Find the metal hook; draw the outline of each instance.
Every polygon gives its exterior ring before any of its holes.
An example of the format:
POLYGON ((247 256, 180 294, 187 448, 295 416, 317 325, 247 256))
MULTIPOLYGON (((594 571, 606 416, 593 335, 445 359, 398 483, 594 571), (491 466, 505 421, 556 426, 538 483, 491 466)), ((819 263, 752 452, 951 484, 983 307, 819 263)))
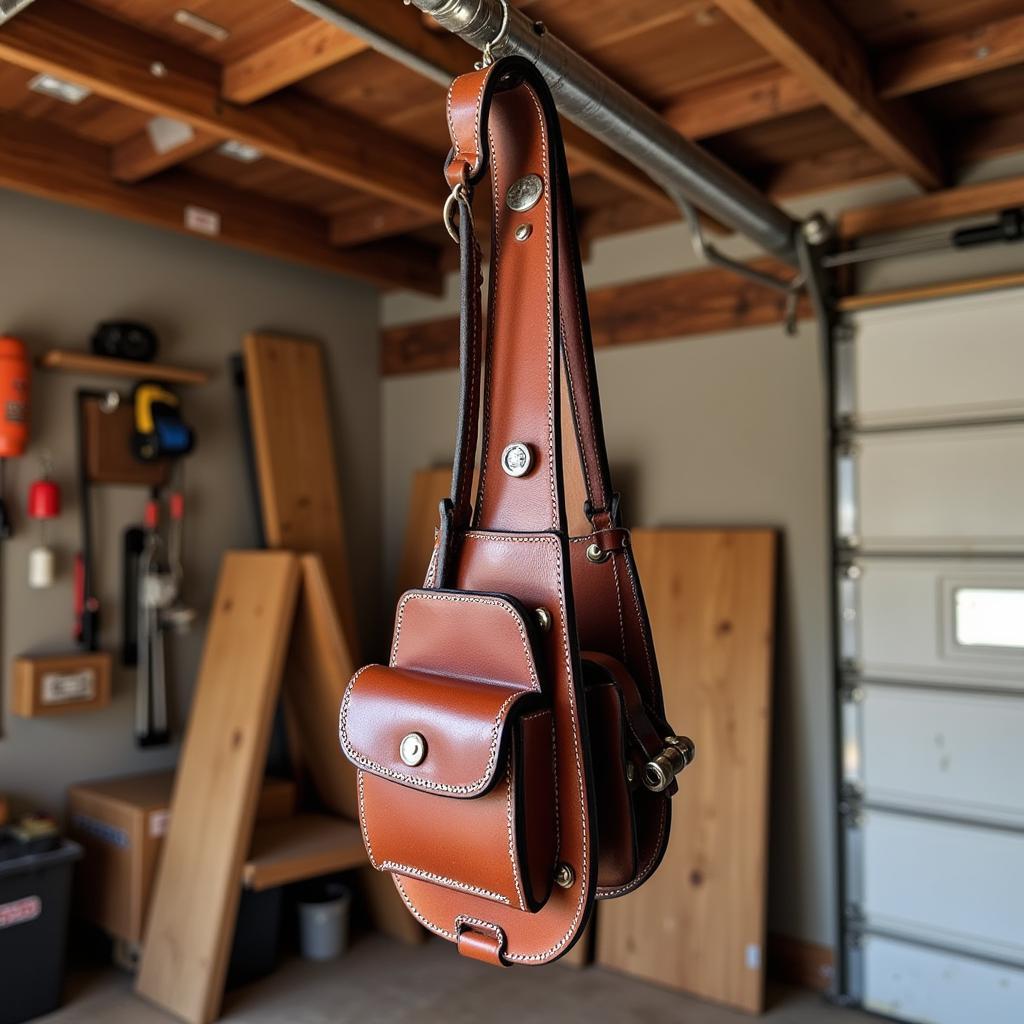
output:
POLYGON ((481 60, 474 64, 475 70, 482 70, 494 63, 494 49, 504 43, 509 31, 510 23, 510 13, 507 0, 500 0, 502 11, 502 21, 497 35, 483 47, 481 60))
MULTIPOLYGON (((469 211, 468 193, 464 184, 459 181, 453 188, 450 194, 445 201, 442 214, 443 223, 449 235, 456 244, 460 244, 459 232, 453 216, 456 202, 465 201, 467 211, 469 211)), ((471 211, 470 216, 472 221, 471 211)))
POLYGON ((721 267, 763 286, 785 293, 786 301, 784 320, 786 334, 792 335, 796 334, 796 318, 799 293, 804 285, 804 274, 789 280, 759 270, 724 254, 705 239, 696 208, 683 196, 675 196, 676 200, 683 212, 690 229, 692 243, 696 254, 707 262, 721 267))

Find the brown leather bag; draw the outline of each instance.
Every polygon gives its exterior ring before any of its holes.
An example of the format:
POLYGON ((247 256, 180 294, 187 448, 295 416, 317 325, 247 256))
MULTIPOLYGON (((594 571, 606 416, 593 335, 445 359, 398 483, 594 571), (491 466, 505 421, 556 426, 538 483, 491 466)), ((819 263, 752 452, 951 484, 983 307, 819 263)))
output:
POLYGON ((447 107, 453 147, 446 172, 452 191, 446 222, 457 205, 462 277, 462 389, 452 493, 441 505, 441 524, 424 588, 407 592, 399 602, 389 665, 367 665, 349 682, 340 711, 341 748, 356 767, 362 832, 372 865, 391 874, 409 910, 426 928, 457 943, 459 952, 493 964, 539 964, 554 960, 573 946, 596 899, 625 895, 650 876, 666 849, 675 776, 693 757, 692 743, 675 735, 666 721, 648 620, 626 530, 618 523, 618 500, 610 485, 569 183, 557 116, 544 80, 527 60, 507 58, 453 82, 447 107), (473 501, 483 358, 480 254, 473 228, 470 199, 489 169, 493 234, 479 485, 473 501))

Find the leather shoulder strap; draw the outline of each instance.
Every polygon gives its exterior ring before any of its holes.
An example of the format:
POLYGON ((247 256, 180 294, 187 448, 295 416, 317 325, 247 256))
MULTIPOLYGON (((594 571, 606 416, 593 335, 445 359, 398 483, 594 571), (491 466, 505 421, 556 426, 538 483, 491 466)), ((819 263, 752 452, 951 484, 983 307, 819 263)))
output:
POLYGON ((474 523, 481 528, 511 530, 566 529, 562 488, 559 383, 562 371, 579 461, 588 515, 596 530, 612 526, 614 515, 573 211, 559 124, 548 89, 533 65, 519 58, 508 58, 455 80, 449 93, 447 115, 453 145, 445 174, 459 203, 462 282, 461 354, 462 380, 458 438, 450 507, 442 506, 441 586, 455 533, 468 527, 471 516, 471 483, 476 451, 482 340, 479 253, 473 233, 470 209, 474 190, 490 170, 492 227, 489 334, 481 478, 474 523), (525 445, 532 463, 522 478, 510 474, 502 462, 510 446, 525 445))

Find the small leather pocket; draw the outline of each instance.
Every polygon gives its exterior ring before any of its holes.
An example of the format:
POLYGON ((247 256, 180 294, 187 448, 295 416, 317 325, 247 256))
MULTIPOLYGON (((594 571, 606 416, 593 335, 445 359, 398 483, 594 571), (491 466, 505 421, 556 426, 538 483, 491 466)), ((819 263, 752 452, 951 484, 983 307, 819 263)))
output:
POLYGON ((391 666, 371 665, 358 672, 347 687, 339 717, 343 752, 357 768, 361 822, 368 853, 375 867, 528 911, 538 910, 550 893, 556 851, 553 719, 541 689, 528 628, 520 608, 503 596, 413 590, 401 600, 391 666), (415 652, 417 665, 404 663, 407 651, 415 652))

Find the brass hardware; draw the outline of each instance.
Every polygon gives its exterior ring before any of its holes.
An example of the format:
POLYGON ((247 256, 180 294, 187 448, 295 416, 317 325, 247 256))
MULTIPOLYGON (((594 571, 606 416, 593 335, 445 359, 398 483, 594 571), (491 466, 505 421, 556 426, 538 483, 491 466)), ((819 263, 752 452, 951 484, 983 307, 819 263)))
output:
POLYGON ((533 208, 541 198, 544 186, 542 178, 535 174, 527 174, 513 182, 509 187, 506 194, 506 204, 510 210, 517 212, 525 212, 533 208))
POLYGON ((468 201, 468 193, 464 185, 460 181, 452 189, 443 206, 442 213, 443 223, 449 235, 456 244, 460 243, 459 229, 454 219, 455 205, 461 201, 465 201, 467 210, 469 210, 468 201))
POLYGON ((565 889, 571 888, 575 880, 575 873, 572 867, 565 863, 560 863, 555 870, 554 880, 559 887, 565 889))
POLYGON ((424 759, 426 755, 426 741, 421 734, 413 732, 408 734, 402 739, 399 752, 401 759, 407 766, 412 767, 418 766, 424 759))
POLYGON ((552 618, 550 613, 544 607, 538 607, 535 611, 535 616, 538 624, 543 633, 550 631, 552 624, 552 618))
POLYGON ((510 444, 504 449, 501 458, 501 466, 506 474, 516 478, 524 476, 531 468, 533 464, 533 456, 530 448, 526 443, 516 441, 510 444))
POLYGON ((526 240, 532 235, 532 224, 524 223, 517 226, 515 230, 515 236, 516 240, 521 242, 526 240))
POLYGON ((608 559, 610 552, 603 550, 597 543, 591 543, 586 550, 586 556, 592 563, 602 563, 608 559))
POLYGON ((643 781, 646 788, 655 793, 662 792, 670 786, 677 775, 681 772, 694 760, 695 748, 693 741, 687 737, 669 736, 665 738, 666 745, 661 752, 644 766, 643 781))

